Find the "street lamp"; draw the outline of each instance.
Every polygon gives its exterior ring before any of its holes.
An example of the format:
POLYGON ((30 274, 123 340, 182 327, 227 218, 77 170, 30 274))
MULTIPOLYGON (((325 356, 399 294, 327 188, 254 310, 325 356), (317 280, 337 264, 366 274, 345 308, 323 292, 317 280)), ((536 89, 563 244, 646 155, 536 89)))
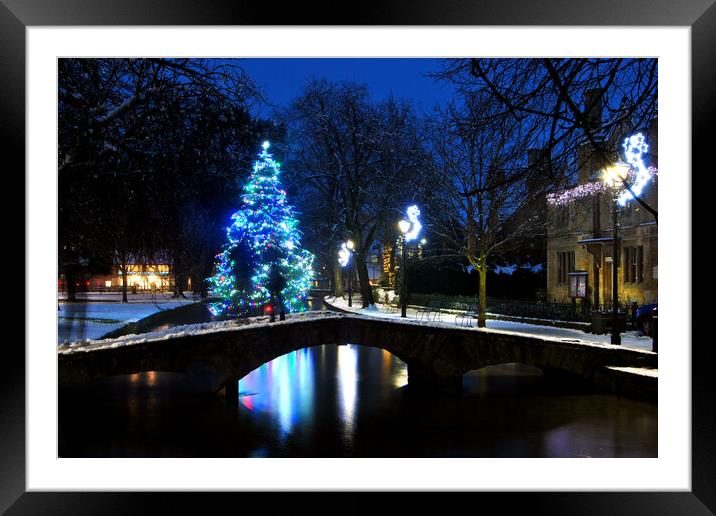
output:
POLYGON ((341 267, 348 266, 348 306, 351 307, 352 305, 352 268, 351 255, 354 248, 354 244, 352 240, 348 240, 341 245, 341 249, 339 252, 339 258, 338 260, 341 267))
POLYGON ((346 246, 349 251, 348 270, 348 306, 352 308, 352 261, 350 257, 354 248, 354 244, 352 240, 348 240, 346 243, 346 246))
POLYGON ((407 316, 406 289, 406 273, 405 269, 406 251, 406 235, 409 231, 410 226, 410 222, 404 219, 399 221, 398 225, 401 232, 401 287, 400 291, 401 311, 401 317, 405 318, 407 316))
POLYGON ((401 289, 400 297, 401 309, 401 317, 405 318, 407 315, 407 298, 406 275, 406 266, 405 268, 407 242, 416 239, 422 227, 418 219, 420 211, 416 205, 412 205, 406 211, 406 219, 399 220, 398 224, 401 234, 401 289))
POLYGON ((608 167, 603 171, 602 178, 605 183, 612 189, 613 194, 613 240, 612 263, 612 325, 611 344, 616 345, 621 345, 621 338, 618 325, 618 269, 620 260, 618 253, 619 249, 618 244, 618 216, 619 194, 629 174, 630 166, 623 163, 618 163, 608 167))

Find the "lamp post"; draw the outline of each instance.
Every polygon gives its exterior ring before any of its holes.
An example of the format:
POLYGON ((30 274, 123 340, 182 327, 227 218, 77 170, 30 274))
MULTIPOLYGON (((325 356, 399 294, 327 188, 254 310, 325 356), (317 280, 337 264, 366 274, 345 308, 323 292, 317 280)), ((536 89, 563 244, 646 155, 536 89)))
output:
POLYGON ((401 317, 405 318, 407 315, 407 307, 406 264, 406 253, 407 243, 412 240, 416 239, 422 227, 422 225, 418 219, 420 211, 416 205, 412 205, 406 209, 406 219, 400 220, 398 224, 401 234, 402 245, 401 246, 401 288, 400 298, 401 306, 401 317))
POLYGON ((352 278, 351 255, 354 248, 354 244, 352 240, 348 240, 341 245, 341 250, 339 250, 339 256, 338 260, 341 267, 348 266, 348 306, 351 307, 352 305, 352 278))
POLYGON ((603 173, 603 180, 611 187, 613 194, 613 239, 612 262, 612 323, 611 344, 616 345, 621 345, 621 338, 619 329, 618 306, 619 299, 618 294, 618 271, 619 263, 618 228, 619 198, 619 194, 620 190, 628 176, 630 167, 622 163, 618 163, 605 169, 603 173))
POLYGON ((611 344, 616 345, 621 345, 621 338, 618 326, 618 269, 620 260, 618 254, 618 203, 615 197, 613 204, 613 240, 612 287, 612 325, 611 344))
POLYGON ((400 291, 401 313, 401 317, 405 318, 407 315, 407 306, 406 273, 405 267, 406 255, 406 235, 410 228, 410 223, 406 220, 400 220, 398 224, 401 232, 401 287, 400 291))
POLYGON ((349 251, 348 270, 348 306, 352 308, 352 261, 351 259, 352 255, 352 251, 354 248, 354 244, 351 239, 346 242, 346 246, 349 251))

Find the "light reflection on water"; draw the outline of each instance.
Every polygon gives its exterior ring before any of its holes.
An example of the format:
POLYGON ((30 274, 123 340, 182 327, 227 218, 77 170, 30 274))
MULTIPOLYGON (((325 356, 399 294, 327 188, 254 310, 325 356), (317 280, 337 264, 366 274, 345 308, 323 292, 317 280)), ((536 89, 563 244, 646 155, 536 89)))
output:
POLYGON ((343 436, 347 443, 352 444, 353 440, 358 374, 358 363, 355 349, 349 344, 338 347, 338 378, 339 382, 341 425, 342 423, 343 436))
POLYGON ((286 437, 292 430, 297 419, 309 419, 314 409, 314 378, 313 361, 308 347, 277 358, 263 365, 242 379, 239 383, 239 401, 241 405, 251 411, 272 411, 276 414, 282 438, 286 437))
MULTIPOLYGON (((305 348, 282 356, 260 367, 239 381, 239 403, 250 411, 259 411, 270 415, 278 424, 280 428, 279 441, 283 444, 292 431, 297 421, 308 422, 314 417, 315 381, 314 361, 318 353, 320 369, 326 369, 326 345, 319 348, 305 348)), ((353 439, 359 376, 360 372, 356 347, 349 344, 337 346, 335 369, 338 392, 338 414, 344 441, 350 445, 353 439)), ((390 353, 375 349, 372 354, 380 353, 382 362, 382 376, 389 374, 390 353)), ((408 376, 404 375, 394 375, 396 379, 408 376)), ((393 384, 401 384, 398 380, 393 384)))
POLYGON ((302 349, 274 359, 240 380, 238 406, 226 407, 223 400, 207 393, 206 385, 191 376, 159 371, 113 377, 93 384, 63 390, 60 399, 60 456, 295 457, 654 457, 657 452, 657 411, 655 405, 610 395, 576 391, 561 385, 548 385, 539 369, 513 364, 499 365, 465 374, 463 395, 447 397, 432 392, 412 391, 407 385, 407 364, 385 350, 355 345, 326 345, 302 349))
POLYGON ((337 423, 338 437, 345 449, 352 449, 357 429, 359 407, 364 410, 395 394, 396 389, 407 385, 407 366, 395 356, 382 349, 349 345, 326 345, 307 348, 289 353, 261 366, 239 381, 239 408, 250 419, 260 423, 275 440, 280 447, 289 446, 289 439, 305 440, 315 426, 325 425, 328 420, 337 423))

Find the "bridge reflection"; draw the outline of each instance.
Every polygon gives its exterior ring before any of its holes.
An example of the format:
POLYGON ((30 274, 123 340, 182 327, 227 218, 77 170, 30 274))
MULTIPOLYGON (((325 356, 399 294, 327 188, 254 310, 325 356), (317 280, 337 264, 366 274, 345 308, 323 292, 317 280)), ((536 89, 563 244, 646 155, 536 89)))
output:
MULTIPOLYGON (((274 414, 281 431, 281 441, 291 434, 297 421, 310 420, 311 416, 316 410, 316 393, 314 360, 323 371, 334 364, 326 364, 326 351, 329 346, 304 348, 279 357, 261 366, 247 375, 238 382, 239 405, 250 411, 262 411, 274 414)), ((348 445, 353 440, 360 371, 357 346, 352 345, 337 346, 335 369, 337 386, 337 401, 341 424, 343 438, 348 445)), ((390 361, 393 357, 387 352, 381 349, 381 363, 385 365, 380 376, 388 376, 390 372, 390 361)))
POLYGON ((275 408, 277 412, 279 425, 283 434, 289 434, 298 418, 306 418, 314 411, 314 366, 308 348, 304 348, 279 357, 261 366, 243 378, 238 382, 239 398, 239 403, 249 410, 265 410, 269 408, 275 408))
MULTIPOLYGON (((285 355, 297 365, 302 354, 293 352, 321 344, 355 343, 385 350, 407 364, 407 375, 411 385, 432 389, 461 391, 463 373, 492 365, 506 363, 518 363, 535 366, 553 375, 574 376, 619 392, 627 392, 642 396, 655 397, 658 377, 657 354, 611 346, 564 342, 553 339, 501 332, 427 325, 416 321, 397 321, 338 314, 307 313, 277 323, 212 327, 195 334, 179 332, 173 335, 143 336, 135 342, 118 343, 108 341, 60 349, 58 354, 60 384, 81 383, 107 376, 153 370, 183 372, 195 368, 203 368, 212 372, 226 388, 227 399, 232 404, 238 400, 237 381, 257 369, 272 374, 284 374, 281 362, 261 368, 273 360, 285 355)), ((341 396, 349 407, 353 383, 349 372, 358 366, 348 348, 342 348, 340 359, 347 371, 341 396)), ((302 375, 298 373, 295 380, 300 382, 302 375)), ((276 392, 277 397, 291 394, 276 392)))

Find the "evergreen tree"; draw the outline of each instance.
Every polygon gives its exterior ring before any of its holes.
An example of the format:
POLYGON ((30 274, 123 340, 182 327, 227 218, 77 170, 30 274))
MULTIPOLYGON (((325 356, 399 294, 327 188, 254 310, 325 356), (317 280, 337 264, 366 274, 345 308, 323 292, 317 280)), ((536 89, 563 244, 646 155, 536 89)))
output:
POLYGON ((289 312, 304 311, 309 288, 313 279, 313 255, 300 247, 300 234, 294 208, 287 204, 287 196, 279 179, 280 165, 268 152, 269 142, 264 142, 259 157, 254 163, 253 170, 243 190, 242 207, 231 216, 232 222, 227 228, 227 241, 222 250, 216 257, 215 274, 207 279, 214 294, 220 297, 221 301, 211 304, 210 309, 214 315, 233 317, 246 315, 259 309, 268 309, 272 302, 280 304, 289 312))

